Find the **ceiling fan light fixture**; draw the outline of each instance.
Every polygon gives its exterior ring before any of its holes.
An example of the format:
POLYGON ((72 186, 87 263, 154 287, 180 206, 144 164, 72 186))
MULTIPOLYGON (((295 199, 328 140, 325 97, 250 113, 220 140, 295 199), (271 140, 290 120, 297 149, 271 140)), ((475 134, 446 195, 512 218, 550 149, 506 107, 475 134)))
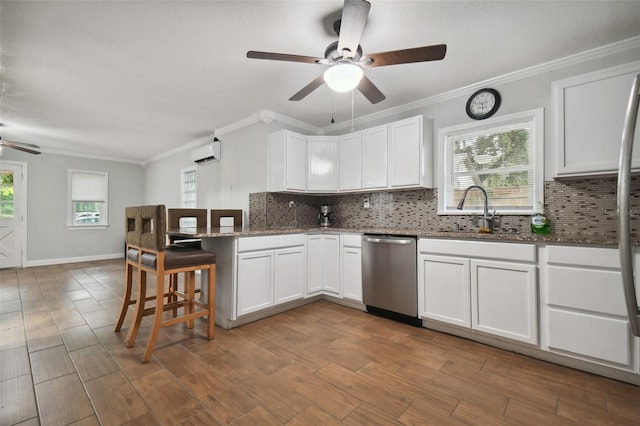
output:
POLYGON ((352 90, 358 86, 364 74, 362 69, 360 66, 350 63, 340 63, 330 67, 330 68, 325 71, 324 76, 324 80, 331 89, 337 92, 347 92, 352 90))

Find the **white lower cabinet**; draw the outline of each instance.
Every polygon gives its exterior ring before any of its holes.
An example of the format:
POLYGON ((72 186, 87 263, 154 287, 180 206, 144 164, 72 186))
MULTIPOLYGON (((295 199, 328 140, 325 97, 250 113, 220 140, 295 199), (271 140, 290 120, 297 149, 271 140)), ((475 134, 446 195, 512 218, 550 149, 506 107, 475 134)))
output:
POLYGON ((307 236, 307 286, 306 293, 309 295, 320 292, 326 292, 331 294, 340 295, 340 234, 322 234, 311 234, 307 236))
POLYGON ((484 332, 532 344, 538 344, 538 301, 536 266, 534 265, 505 262, 477 260, 471 260, 471 294, 472 328, 484 332))
POLYGON ((443 256, 426 255, 420 254, 419 259, 419 285, 420 309, 421 317, 428 318, 465 327, 471 327, 471 300, 469 259, 443 256))
POLYGON ((238 316, 261 310, 273 306, 273 260, 274 256, 273 251, 266 251, 243 253, 238 255, 238 274, 237 278, 238 282, 237 310, 238 316))
POLYGON ((420 239, 419 244, 419 304, 420 316, 425 319, 431 319, 535 345, 538 341, 538 302, 535 245, 492 242, 443 240, 420 239), (499 260, 483 259, 489 256, 499 260))
POLYGON ((358 302, 362 302, 362 264, 361 241, 361 235, 347 235, 343 234, 341 237, 341 257, 340 261, 341 271, 340 281, 342 285, 342 297, 353 300, 358 302))
POLYGON ((304 294, 305 277, 305 238, 304 234, 287 235, 240 238, 238 242, 237 267, 237 317, 264 309, 278 304, 302 298, 304 294))
POLYGON ((550 246, 546 248, 547 254, 545 287, 543 305, 547 323, 544 333, 544 349, 598 363, 620 368, 629 369, 633 368, 633 358, 634 344, 627 317, 625 301, 619 267, 618 251, 614 248, 593 248, 566 246, 550 246))
POLYGON ((305 250, 301 247, 296 247, 292 248, 274 250, 274 280, 275 304, 278 304, 294 300, 303 298, 304 294, 305 276, 305 250))

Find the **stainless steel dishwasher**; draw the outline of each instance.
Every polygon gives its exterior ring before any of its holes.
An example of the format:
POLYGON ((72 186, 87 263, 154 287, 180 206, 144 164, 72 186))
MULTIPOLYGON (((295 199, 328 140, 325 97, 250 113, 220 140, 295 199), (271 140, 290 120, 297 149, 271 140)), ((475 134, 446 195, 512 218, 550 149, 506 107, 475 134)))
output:
POLYGON ((362 244, 362 263, 363 301, 370 313, 415 325, 421 325, 418 315, 416 237, 385 235, 364 234, 362 244))

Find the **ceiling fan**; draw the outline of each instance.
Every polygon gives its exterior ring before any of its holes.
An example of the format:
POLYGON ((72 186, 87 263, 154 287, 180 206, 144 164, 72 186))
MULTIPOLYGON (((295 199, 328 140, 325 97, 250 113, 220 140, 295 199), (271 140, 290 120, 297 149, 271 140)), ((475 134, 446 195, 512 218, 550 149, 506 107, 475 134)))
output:
POLYGON ((390 51, 364 55, 359 43, 365 27, 371 4, 365 0, 345 0, 341 19, 334 23, 334 28, 340 40, 331 44, 326 48, 324 58, 288 54, 254 51, 247 51, 247 58, 297 62, 326 65, 331 67, 291 97, 289 101, 300 101, 316 89, 326 82, 334 91, 349 91, 356 87, 373 105, 385 99, 385 95, 362 73, 364 68, 419 62, 442 60, 446 53, 446 45, 442 44, 390 51), (353 75, 350 84, 344 86, 340 86, 346 74, 353 75))
POLYGON ((0 136, 0 152, 4 148, 14 149, 32 154, 38 155, 42 153, 34 149, 40 149, 40 147, 34 144, 29 143, 13 142, 3 140, 0 136))

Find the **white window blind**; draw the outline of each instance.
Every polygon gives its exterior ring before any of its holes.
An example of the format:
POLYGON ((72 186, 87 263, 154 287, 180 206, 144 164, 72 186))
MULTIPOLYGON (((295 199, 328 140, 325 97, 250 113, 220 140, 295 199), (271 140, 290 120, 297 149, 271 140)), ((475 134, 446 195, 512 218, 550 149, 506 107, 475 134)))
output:
POLYGON ((96 173, 77 171, 71 171, 72 200, 77 201, 106 201, 106 177, 104 173, 96 173))

